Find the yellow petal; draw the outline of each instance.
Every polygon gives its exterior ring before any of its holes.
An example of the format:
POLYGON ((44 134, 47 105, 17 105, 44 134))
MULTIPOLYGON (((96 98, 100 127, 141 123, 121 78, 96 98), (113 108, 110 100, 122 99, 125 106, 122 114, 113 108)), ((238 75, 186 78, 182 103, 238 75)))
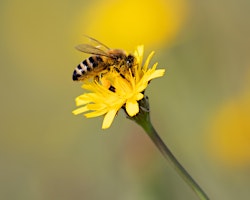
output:
POLYGON ((117 112, 117 110, 110 110, 105 116, 103 121, 102 128, 102 129, 106 129, 110 127, 112 123, 117 112))
POLYGON ((126 110, 129 116, 131 116, 131 117, 136 115, 139 111, 139 106, 137 102, 138 101, 127 101, 126 106, 126 110))
POLYGON ((145 62, 143 67, 143 71, 146 71, 148 68, 149 63, 154 54, 154 52, 153 50, 147 58, 145 62))
POLYGON ((145 90, 148 85, 148 81, 145 81, 141 80, 138 85, 137 88, 137 92, 141 92, 145 90))
POLYGON ((124 79, 119 77, 120 78, 116 78, 114 85, 114 86, 116 89, 116 93, 119 94, 127 94, 131 93, 131 89, 132 90, 130 82, 128 82, 128 81, 124 79))
POLYGON ((155 71, 148 77, 148 81, 153 79, 156 78, 163 76, 165 72, 165 69, 159 69, 155 71))
POLYGON ((71 112, 75 115, 80 114, 89 110, 86 105, 85 107, 84 105, 84 107, 79 108, 71 112))
POLYGON ((142 99, 144 96, 142 93, 138 93, 136 96, 136 100, 138 101, 142 99))
POLYGON ((142 60, 144 51, 144 46, 143 45, 139 45, 136 50, 134 54, 138 63, 138 64, 140 68, 142 64, 142 60))
POLYGON ((88 113, 84 115, 85 117, 90 118, 97 117, 105 114, 107 111, 108 110, 104 109, 102 110, 98 110, 91 112, 88 113))
POLYGON ((75 99, 76 103, 76 106, 79 106, 84 105, 91 102, 90 100, 84 100, 78 97, 78 98, 75 99))
POLYGON ((104 105, 106 104, 88 104, 87 107, 89 110, 101 110, 107 107, 107 106, 104 105))

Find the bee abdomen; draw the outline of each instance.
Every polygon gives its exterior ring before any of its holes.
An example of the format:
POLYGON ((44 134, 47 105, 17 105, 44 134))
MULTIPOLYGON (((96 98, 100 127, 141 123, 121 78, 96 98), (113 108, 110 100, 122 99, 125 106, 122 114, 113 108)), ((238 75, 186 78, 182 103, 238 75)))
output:
POLYGON ((94 68, 98 67, 99 64, 103 62, 103 59, 99 56, 92 56, 85 60, 80 63, 75 69, 73 73, 73 75, 72 77, 74 81, 75 81, 79 80, 84 79, 84 75, 89 72, 91 72, 94 68))
POLYGON ((87 71, 88 67, 89 66, 85 65, 85 61, 82 62, 77 66, 73 72, 72 80, 73 79, 75 81, 79 80, 79 78, 83 76, 87 71))

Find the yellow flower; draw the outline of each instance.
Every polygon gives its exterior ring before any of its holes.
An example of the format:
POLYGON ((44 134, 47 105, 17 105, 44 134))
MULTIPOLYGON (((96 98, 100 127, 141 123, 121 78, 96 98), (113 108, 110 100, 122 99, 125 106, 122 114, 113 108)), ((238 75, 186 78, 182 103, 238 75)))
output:
POLYGON ((106 0, 104 1, 94 1, 86 6, 85 6, 79 11, 79 15, 76 15, 74 36, 72 37, 76 38, 76 33, 80 33, 77 40, 82 39, 82 34, 92 35, 104 42, 109 41, 109 45, 112 47, 117 47, 121 46, 126 49, 132 50, 136 44, 141 43, 145 44, 147 47, 158 48, 162 46, 169 45, 174 41, 183 27, 188 16, 189 8, 186 0, 125 0, 106 0), (118 36, 120 37, 113 37, 118 36))
POLYGON ((210 153, 222 163, 228 165, 235 167, 245 166, 249 166, 250 162, 250 93, 246 93, 241 96, 228 100, 218 111, 214 117, 211 128, 209 130, 209 136, 208 141, 210 153))
POLYGON ((76 105, 81 107, 73 111, 75 115, 87 112, 89 113, 83 114, 88 118, 95 117, 104 115, 104 118, 102 126, 103 129, 109 128, 113 121, 118 111, 122 108, 124 108, 128 115, 131 117, 135 116, 139 111, 139 106, 138 101, 144 97, 144 92, 148 85, 150 80, 164 75, 165 69, 160 69, 156 70, 157 63, 154 64, 152 68, 148 68, 149 64, 154 52, 150 54, 144 64, 142 66, 143 52, 143 46, 138 46, 134 54, 136 60, 134 65, 130 69, 125 71, 122 77, 120 73, 115 67, 117 66, 110 66, 110 70, 106 73, 103 73, 99 82, 95 79, 89 80, 82 85, 83 88, 92 92, 82 94, 76 98, 76 105))

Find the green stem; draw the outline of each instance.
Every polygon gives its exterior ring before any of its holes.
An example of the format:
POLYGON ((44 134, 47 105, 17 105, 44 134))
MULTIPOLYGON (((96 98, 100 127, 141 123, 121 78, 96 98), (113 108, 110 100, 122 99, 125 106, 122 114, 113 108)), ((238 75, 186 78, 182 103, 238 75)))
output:
POLYGON ((209 200, 209 198, 199 185, 196 182, 178 161, 175 157, 170 150, 162 140, 154 128, 151 122, 150 118, 149 105, 148 98, 146 97, 139 102, 140 107, 140 111, 139 112, 136 116, 132 117, 127 116, 129 117, 128 118, 134 121, 142 127, 163 155, 170 163, 179 174, 194 191, 196 193, 200 200, 209 200))
POLYGON ((185 180, 194 191, 201 200, 209 200, 208 196, 206 194, 202 189, 189 174, 184 168, 178 161, 167 146, 165 144, 155 130, 151 123, 147 123, 147 125, 143 126, 144 129, 155 144, 165 158, 170 161, 170 163, 184 180, 185 180))

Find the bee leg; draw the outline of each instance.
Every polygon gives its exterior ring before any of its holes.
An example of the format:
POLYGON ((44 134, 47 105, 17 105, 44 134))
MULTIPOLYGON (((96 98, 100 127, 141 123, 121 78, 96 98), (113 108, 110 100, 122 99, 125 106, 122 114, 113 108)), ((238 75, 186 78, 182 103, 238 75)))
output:
POLYGON ((122 74, 119 75, 124 79, 125 79, 125 76, 122 74))
POLYGON ((99 75, 97 75, 94 77, 94 81, 99 82, 100 80, 99 75))
POLYGON ((120 69, 118 67, 114 67, 114 69, 115 69, 117 73, 119 73, 120 76, 124 79, 125 79, 125 77, 122 73, 120 69))
POLYGON ((115 87, 111 85, 109 88, 109 90, 115 93, 115 87))

